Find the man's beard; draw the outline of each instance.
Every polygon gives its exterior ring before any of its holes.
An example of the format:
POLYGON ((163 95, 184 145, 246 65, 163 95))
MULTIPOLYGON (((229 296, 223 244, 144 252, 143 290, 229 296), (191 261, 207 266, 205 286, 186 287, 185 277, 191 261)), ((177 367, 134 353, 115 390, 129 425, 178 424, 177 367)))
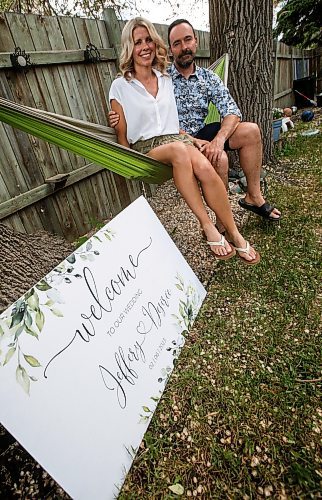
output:
POLYGON ((195 58, 191 50, 186 50, 186 51, 181 53, 176 60, 177 65, 182 68, 184 69, 188 68, 191 64, 193 64, 195 58), (182 61, 181 58, 182 56, 186 56, 187 55, 191 55, 191 59, 185 60, 187 61, 182 61))

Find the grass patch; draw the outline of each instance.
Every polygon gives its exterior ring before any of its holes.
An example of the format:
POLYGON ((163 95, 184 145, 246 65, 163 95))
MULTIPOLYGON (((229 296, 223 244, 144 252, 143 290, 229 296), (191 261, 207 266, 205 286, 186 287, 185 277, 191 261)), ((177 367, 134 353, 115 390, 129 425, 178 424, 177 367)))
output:
POLYGON ((321 498, 322 482, 321 437, 322 433, 321 378, 322 374, 321 343, 321 215, 322 133, 315 137, 305 138, 298 135, 287 142, 279 155, 279 161, 270 178, 269 198, 283 211, 282 223, 273 226, 251 215, 243 232, 248 239, 256 242, 263 259, 258 266, 246 266, 238 259, 219 264, 211 280, 206 301, 184 348, 120 495, 120 499, 178 498, 168 487, 178 483, 184 487, 183 497, 245 499, 268 497, 281 498, 321 498))

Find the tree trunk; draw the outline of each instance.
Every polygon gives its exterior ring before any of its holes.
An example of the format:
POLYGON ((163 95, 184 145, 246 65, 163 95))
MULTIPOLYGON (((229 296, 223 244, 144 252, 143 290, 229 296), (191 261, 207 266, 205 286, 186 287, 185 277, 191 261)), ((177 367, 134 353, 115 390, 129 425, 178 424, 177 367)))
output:
POLYGON ((58 236, 47 233, 43 231, 30 235, 16 232, 2 223, 0 223, 0 274, 1 278, 0 287, 0 313, 4 310, 12 303, 16 301, 36 283, 41 279, 74 250, 74 246, 58 236))
POLYGON ((272 32, 273 4, 272 0, 209 0, 210 34, 210 50, 211 60, 215 60, 224 53, 228 52, 230 60, 229 69, 228 86, 243 115, 243 120, 255 122, 261 127, 264 149, 264 164, 271 160, 273 151, 272 130, 273 82, 273 39, 272 32))

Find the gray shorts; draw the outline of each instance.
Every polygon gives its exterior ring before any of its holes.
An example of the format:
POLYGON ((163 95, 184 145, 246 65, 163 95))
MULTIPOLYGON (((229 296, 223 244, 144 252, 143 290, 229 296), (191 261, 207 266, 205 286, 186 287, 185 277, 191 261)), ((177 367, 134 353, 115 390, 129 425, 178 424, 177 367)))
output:
POLYGON ((168 144, 177 141, 181 141, 188 145, 193 145, 193 142, 190 137, 186 134, 173 134, 169 135, 158 136, 145 140, 140 140, 130 146, 135 150, 144 154, 148 153, 151 150, 161 145, 168 144))

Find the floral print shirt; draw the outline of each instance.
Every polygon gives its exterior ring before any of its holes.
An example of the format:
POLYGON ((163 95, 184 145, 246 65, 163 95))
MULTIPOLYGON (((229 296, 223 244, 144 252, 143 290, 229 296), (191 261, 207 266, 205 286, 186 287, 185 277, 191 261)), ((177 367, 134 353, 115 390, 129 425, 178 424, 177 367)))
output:
POLYGON ((173 63, 168 70, 168 72, 172 78, 179 118, 180 128, 191 135, 195 135, 204 125, 204 121, 208 113, 208 106, 211 101, 216 106, 222 118, 228 115, 236 115, 242 119, 242 114, 230 94, 227 88, 216 74, 211 71, 201 67, 195 66, 195 72, 187 79, 179 73, 173 63))

